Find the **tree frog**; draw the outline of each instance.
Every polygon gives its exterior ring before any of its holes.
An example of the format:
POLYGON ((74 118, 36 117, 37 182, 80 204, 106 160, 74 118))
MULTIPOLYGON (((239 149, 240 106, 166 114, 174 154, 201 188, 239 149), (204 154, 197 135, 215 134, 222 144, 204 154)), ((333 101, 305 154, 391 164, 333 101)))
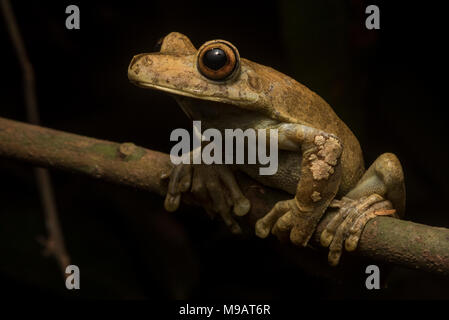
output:
MULTIPOLYGON (((352 251, 356 249, 363 228, 370 219, 381 214, 401 217, 405 209, 405 189, 402 167, 397 157, 391 153, 381 154, 366 171, 362 151, 358 141, 349 128, 320 96, 288 76, 273 69, 240 57, 238 49, 226 40, 214 40, 206 42, 197 50, 187 36, 173 31, 161 40, 159 52, 139 54, 133 57, 128 69, 128 79, 139 87, 163 91, 173 96, 190 119, 201 120, 204 127, 220 129, 231 128, 278 129, 279 169, 276 174, 269 176, 259 175, 256 165, 240 165, 236 167, 264 185, 284 190, 292 195, 292 199, 278 202, 268 213, 256 222, 255 234, 263 239, 271 233, 281 239, 288 240, 299 246, 306 246, 318 223, 328 207, 334 207, 337 212, 320 236, 321 244, 329 248, 328 261, 331 265, 338 265, 343 250, 352 251)), ((180 164, 167 174, 169 180, 168 191, 164 204, 167 211, 174 211, 179 207, 181 195, 186 192, 193 194, 208 212, 220 215, 233 232, 242 231, 232 215, 243 216, 250 210, 249 200, 244 197, 234 176, 235 168, 228 165, 200 165, 180 164)))

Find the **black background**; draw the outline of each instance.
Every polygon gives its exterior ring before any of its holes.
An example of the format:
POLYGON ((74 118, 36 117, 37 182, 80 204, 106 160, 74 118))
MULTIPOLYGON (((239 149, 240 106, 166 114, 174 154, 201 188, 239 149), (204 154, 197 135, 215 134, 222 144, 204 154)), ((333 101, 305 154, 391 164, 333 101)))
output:
MULTIPOLYGON (((121 142, 129 142, 168 153, 172 145, 169 140, 170 131, 177 127, 191 128, 191 124, 173 100, 164 94, 135 87, 127 81, 127 67, 134 54, 151 51, 159 38, 172 31, 185 33, 197 47, 207 40, 222 38, 236 44, 241 56, 276 69, 296 79, 321 95, 354 132, 362 145, 367 166, 382 152, 394 152, 400 158, 406 175, 407 195, 407 219, 431 225, 449 227, 449 218, 446 203, 449 188, 446 102, 448 62, 446 44, 448 30, 443 9, 428 2, 413 4, 407 1, 373 2, 379 5, 381 14, 381 30, 366 30, 366 1, 284 1, 275 2, 209 1, 199 2, 145 1, 108 2, 104 1, 45 1, 35 2, 15 1, 13 6, 36 76, 37 92, 42 124, 48 127, 93 137, 121 142), (81 30, 65 29, 65 7, 70 4, 78 5, 81 12, 81 30)), ((67 247, 73 261, 81 270, 81 290, 68 292, 53 258, 44 257, 36 237, 45 234, 42 211, 31 167, 0 158, 0 284, 3 295, 10 297, 49 298, 186 298, 209 299, 332 298, 449 298, 449 280, 415 271, 396 268, 391 271, 388 288, 373 292, 367 291, 364 286, 366 260, 349 267, 345 257, 339 269, 344 271, 341 278, 327 277, 300 267, 290 251, 279 246, 276 241, 232 236, 220 221, 210 221, 201 210, 185 206, 173 215, 163 211, 163 199, 155 195, 121 187, 62 172, 51 171, 67 247)), ((1 60, 1 93, 0 116, 25 121, 21 70, 3 22, 0 26, 1 60)), ((312 257, 326 270, 326 253, 319 252, 312 257)))

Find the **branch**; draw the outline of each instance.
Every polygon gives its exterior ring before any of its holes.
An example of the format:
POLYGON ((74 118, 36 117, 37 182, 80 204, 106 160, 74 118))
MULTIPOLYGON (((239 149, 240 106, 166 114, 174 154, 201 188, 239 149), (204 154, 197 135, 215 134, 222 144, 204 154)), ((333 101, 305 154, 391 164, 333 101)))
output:
MULTIPOLYGON (((59 221, 57 209, 52 185, 49 173, 46 169, 40 168, 35 168, 34 172, 43 208, 48 235, 48 239, 40 239, 45 248, 45 253, 54 255, 62 271, 63 276, 65 277, 65 269, 70 263, 70 258, 65 247, 64 240, 59 221)), ((27 114, 27 118, 30 123, 38 125, 40 121, 37 101, 35 89, 35 77, 33 67, 28 57, 25 46, 15 19, 9 0, 1 0, 1 6, 8 30, 19 60, 23 74, 24 95, 27 114)))
MULTIPOLYGON (((157 193, 163 196, 166 192, 167 184, 159 177, 172 169, 169 155, 139 147, 131 143, 117 143, 90 138, 0 118, 0 157, 23 161, 35 165, 59 169, 82 174, 92 177, 157 193)), ((419 269, 449 277, 449 229, 433 227, 388 217, 376 217, 368 223, 364 229, 356 253, 380 261, 414 269, 419 269)), ((253 231, 254 225, 258 218, 268 212, 277 201, 291 197, 283 192, 262 186, 253 180, 239 176, 239 182, 244 193, 252 203, 252 209, 243 222, 253 231)), ((319 236, 327 222, 336 212, 329 211, 320 223, 311 241, 311 245, 319 246, 319 236)))

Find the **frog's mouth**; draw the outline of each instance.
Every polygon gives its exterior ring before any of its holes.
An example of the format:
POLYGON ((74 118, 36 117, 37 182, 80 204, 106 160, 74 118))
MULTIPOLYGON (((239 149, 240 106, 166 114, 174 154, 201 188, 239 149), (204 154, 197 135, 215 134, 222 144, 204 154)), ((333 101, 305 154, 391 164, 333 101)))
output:
MULTIPOLYGON (((242 105, 242 100, 234 100, 229 98, 225 98, 212 96, 208 96, 201 93, 199 90, 197 95, 193 92, 190 92, 172 88, 156 84, 130 80, 130 82, 137 86, 144 88, 161 91, 174 95, 187 97, 199 100, 206 100, 216 102, 224 102, 228 104, 233 104, 242 105)), ((250 103, 253 101, 243 101, 250 103)))
POLYGON ((229 97, 214 96, 205 94, 200 88, 196 93, 194 90, 188 91, 171 87, 164 85, 135 80, 130 77, 130 82, 137 86, 142 88, 155 90, 165 92, 175 97, 179 96, 183 97, 190 98, 198 102, 203 101, 208 101, 216 103, 220 103, 228 105, 238 106, 245 109, 253 109, 253 106, 257 103, 258 99, 255 97, 252 99, 246 99, 240 96, 239 99, 233 99, 229 97))

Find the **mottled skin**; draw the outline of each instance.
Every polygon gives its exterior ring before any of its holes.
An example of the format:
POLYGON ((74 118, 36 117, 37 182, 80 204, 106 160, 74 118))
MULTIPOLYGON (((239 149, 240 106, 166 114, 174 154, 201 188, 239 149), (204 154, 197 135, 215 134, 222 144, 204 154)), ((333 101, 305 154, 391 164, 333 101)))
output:
MULTIPOLYGON (((382 154, 365 173, 362 152, 358 141, 351 131, 321 97, 293 79, 273 69, 239 57, 237 49, 231 44, 227 43, 237 54, 238 66, 229 78, 222 80, 210 80, 198 71, 198 52, 187 37, 173 31, 162 40, 160 52, 136 55, 131 62, 128 71, 129 80, 141 87, 159 90, 172 94, 189 117, 193 120, 201 120, 204 128, 231 128, 278 129, 279 159, 279 171, 273 176, 260 176, 255 165, 239 165, 237 169, 242 170, 263 184, 284 190, 296 196, 291 200, 281 201, 256 224, 256 235, 266 237, 271 232, 281 239, 289 238, 295 244, 305 246, 326 209, 330 206, 339 208, 338 213, 322 234, 322 245, 330 246, 329 261, 333 266, 338 263, 344 242, 347 250, 355 250, 362 229, 368 220, 379 214, 393 214, 395 210, 401 215, 405 207, 405 191, 401 166, 394 154, 382 154), (343 196, 340 201, 333 198, 343 196)), ((208 212, 219 213, 234 232, 239 232, 239 227, 230 214, 231 209, 238 215, 245 215, 251 206, 239 189, 231 169, 225 165, 180 165, 168 174, 170 181, 165 206, 169 211, 177 210, 182 192, 191 192, 201 201, 208 212)), ((214 42, 206 42, 202 47, 214 42)))

